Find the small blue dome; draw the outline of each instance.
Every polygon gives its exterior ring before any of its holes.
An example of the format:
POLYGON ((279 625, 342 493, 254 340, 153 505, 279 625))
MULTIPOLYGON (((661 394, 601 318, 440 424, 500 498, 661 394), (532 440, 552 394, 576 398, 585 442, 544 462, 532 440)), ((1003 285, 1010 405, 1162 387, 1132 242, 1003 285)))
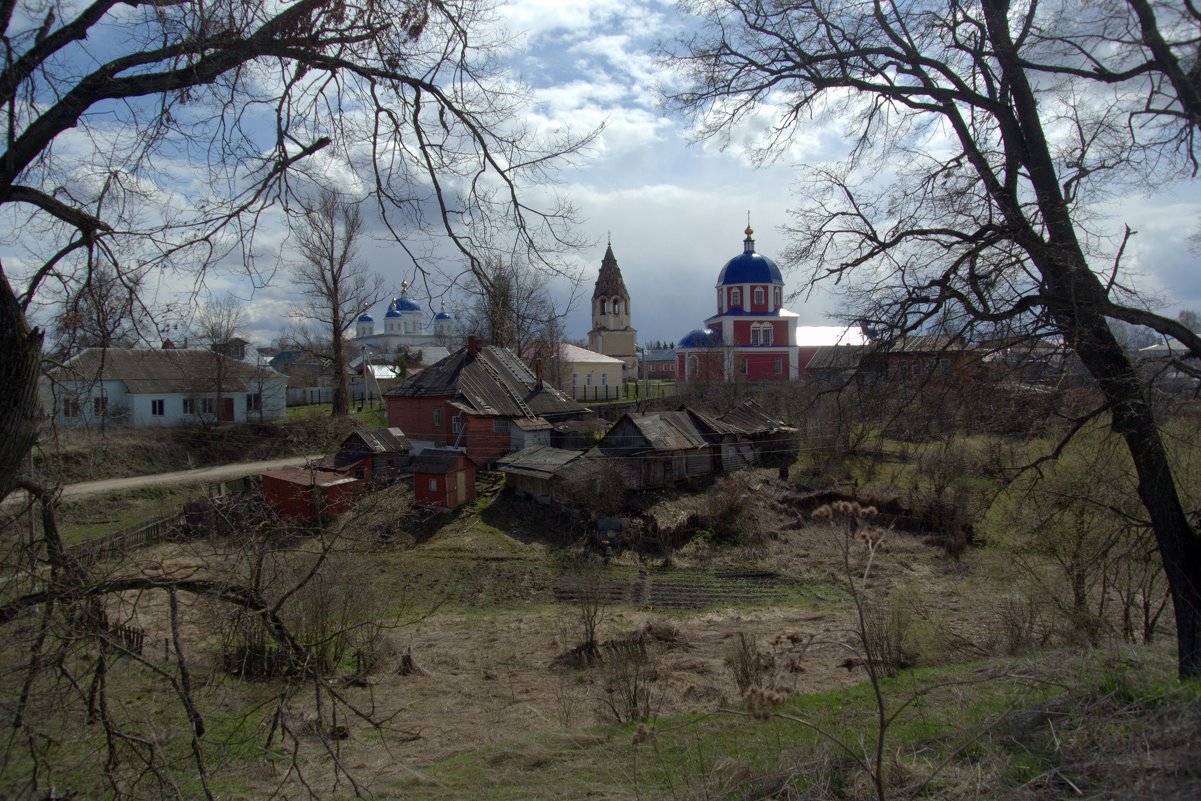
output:
POLYGON ((358 317, 358 322, 363 323, 374 323, 374 318, 368 312, 364 312, 363 314, 358 317))
POLYGON ((780 270, 772 260, 755 252, 752 229, 748 226, 744 243, 744 252, 726 263, 718 278, 718 286, 745 284, 770 284, 783 286, 784 282, 780 270))
POLYGON ((416 302, 408 298, 406 295, 403 294, 395 303, 396 308, 403 312, 421 311, 421 306, 416 302))
POLYGON ((401 317, 400 313, 397 309, 397 300, 398 299, 394 298, 388 309, 385 315, 386 318, 392 318, 401 317))
POLYGON ((697 329, 690 332, 677 342, 677 349, 700 348, 707 348, 716 346, 721 344, 721 334, 711 329, 706 328, 704 329, 697 329))
POLYGON ((451 320, 453 319, 450 314, 444 311, 441 311, 435 315, 434 320, 451 320))

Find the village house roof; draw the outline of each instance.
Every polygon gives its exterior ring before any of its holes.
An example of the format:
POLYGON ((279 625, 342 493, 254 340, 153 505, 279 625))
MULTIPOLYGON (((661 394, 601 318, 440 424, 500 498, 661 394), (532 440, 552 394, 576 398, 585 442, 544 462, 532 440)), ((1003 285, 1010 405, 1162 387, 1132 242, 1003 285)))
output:
POLYGON ((704 449, 708 444, 687 411, 674 412, 630 413, 623 416, 597 446, 604 452, 636 451, 649 449, 662 452, 669 451, 704 449), (625 442, 626 437, 616 434, 622 427, 623 419, 635 428, 643 442, 625 442))
POLYGON ((546 479, 562 473, 568 468, 579 466, 579 460, 583 458, 583 452, 566 450, 545 446, 532 446, 501 458, 497 463, 497 471, 528 476, 540 479, 546 479))
POLYGON ((394 427, 376 429, 357 429, 349 434, 342 444, 343 448, 353 445, 356 438, 372 453, 393 453, 409 451, 412 445, 399 427, 394 427))
POLYGON ((419 454, 412 457, 407 468, 414 473, 437 474, 445 474, 454 468, 461 457, 465 458, 466 454, 460 451, 451 449, 426 448, 419 454))
POLYGON ((805 366, 806 371, 815 372, 852 372, 857 369, 865 349, 864 346, 850 345, 819 346, 805 366))
POLYGON ((772 433, 789 430, 795 430, 787 423, 772 417, 754 399, 747 399, 725 414, 716 419, 725 424, 736 428, 742 432, 750 435, 772 433))
POLYGON ((341 473, 322 470, 313 470, 296 467, 284 467, 267 471, 263 471, 260 475, 303 486, 320 487, 327 487, 357 482, 356 478, 346 476, 341 473))
POLYGON ((475 414, 518 418, 529 417, 561 417, 584 414, 586 409, 549 384, 539 385, 533 373, 507 348, 477 345, 473 354, 470 344, 385 392, 385 396, 407 398, 436 397, 454 397, 456 406, 475 414))
POLYGON ((258 367, 206 350, 167 349, 161 350, 122 348, 90 348, 83 351, 58 368, 49 372, 49 377, 54 383, 104 381, 122 381, 130 394, 185 394, 195 392, 211 392, 215 361, 219 359, 224 363, 223 392, 254 392, 260 389, 262 383, 285 378, 267 366, 258 367))

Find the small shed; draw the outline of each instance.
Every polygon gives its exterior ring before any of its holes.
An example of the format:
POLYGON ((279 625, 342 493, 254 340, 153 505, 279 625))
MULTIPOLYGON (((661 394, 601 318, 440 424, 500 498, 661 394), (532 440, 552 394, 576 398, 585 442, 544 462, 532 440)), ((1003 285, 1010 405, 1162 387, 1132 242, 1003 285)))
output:
POLYGON ((415 503, 453 509, 461 504, 476 499, 475 463, 462 452, 449 449, 427 448, 411 459, 408 468, 413 475, 415 503))
POLYGON ((325 457, 320 464, 322 469, 335 471, 363 479, 396 477, 406 470, 412 445, 399 427, 376 429, 355 429, 344 439, 338 451, 325 457))
POLYGON ((358 494, 359 480, 337 472, 299 468, 281 468, 261 473, 263 501, 282 518, 309 523, 326 523, 350 508, 358 494))
POLYGON ((506 485, 520 495, 532 497, 541 504, 564 501, 564 484, 572 474, 584 468, 583 452, 564 450, 546 446, 533 446, 500 459, 497 464, 497 470, 505 475, 506 485))

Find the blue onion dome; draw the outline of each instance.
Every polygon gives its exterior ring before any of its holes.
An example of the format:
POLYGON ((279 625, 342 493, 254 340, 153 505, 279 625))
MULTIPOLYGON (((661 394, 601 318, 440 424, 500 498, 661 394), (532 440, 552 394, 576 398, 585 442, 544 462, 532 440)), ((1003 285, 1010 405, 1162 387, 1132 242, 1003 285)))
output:
POLYGON ((405 295, 402 295, 395 303, 397 309, 402 312, 421 312, 421 306, 416 302, 412 300, 405 295))
POLYGON ((718 280, 718 286, 746 284, 771 284, 783 286, 784 282, 780 270, 772 260, 754 251, 753 229, 748 226, 745 231, 744 249, 743 253, 728 261, 721 271, 718 280))
POLYGON ((450 314, 444 311, 440 311, 435 315, 434 320, 449 320, 453 319, 450 314))
POLYGON ((386 318, 393 318, 400 317, 401 315, 397 308, 399 298, 393 298, 385 315, 386 318))
POLYGON ((707 348, 716 346, 721 344, 721 334, 711 329, 706 328, 704 329, 697 329, 690 332, 677 342, 677 349, 700 348, 707 348))
POLYGON ((357 321, 361 323, 373 323, 374 319, 369 312, 366 311, 358 317, 357 321))

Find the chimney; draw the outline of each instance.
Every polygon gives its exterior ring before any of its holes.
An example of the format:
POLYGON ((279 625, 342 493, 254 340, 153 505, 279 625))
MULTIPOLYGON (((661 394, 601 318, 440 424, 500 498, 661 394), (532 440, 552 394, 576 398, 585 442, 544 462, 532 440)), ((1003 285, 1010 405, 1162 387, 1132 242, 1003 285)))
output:
POLYGON ((536 382, 535 389, 540 391, 543 387, 543 367, 542 358, 535 359, 535 372, 536 382))
POLYGON ((467 355, 468 359, 474 359, 477 355, 479 351, 480 343, 477 337, 473 336, 469 336, 467 340, 467 355))

